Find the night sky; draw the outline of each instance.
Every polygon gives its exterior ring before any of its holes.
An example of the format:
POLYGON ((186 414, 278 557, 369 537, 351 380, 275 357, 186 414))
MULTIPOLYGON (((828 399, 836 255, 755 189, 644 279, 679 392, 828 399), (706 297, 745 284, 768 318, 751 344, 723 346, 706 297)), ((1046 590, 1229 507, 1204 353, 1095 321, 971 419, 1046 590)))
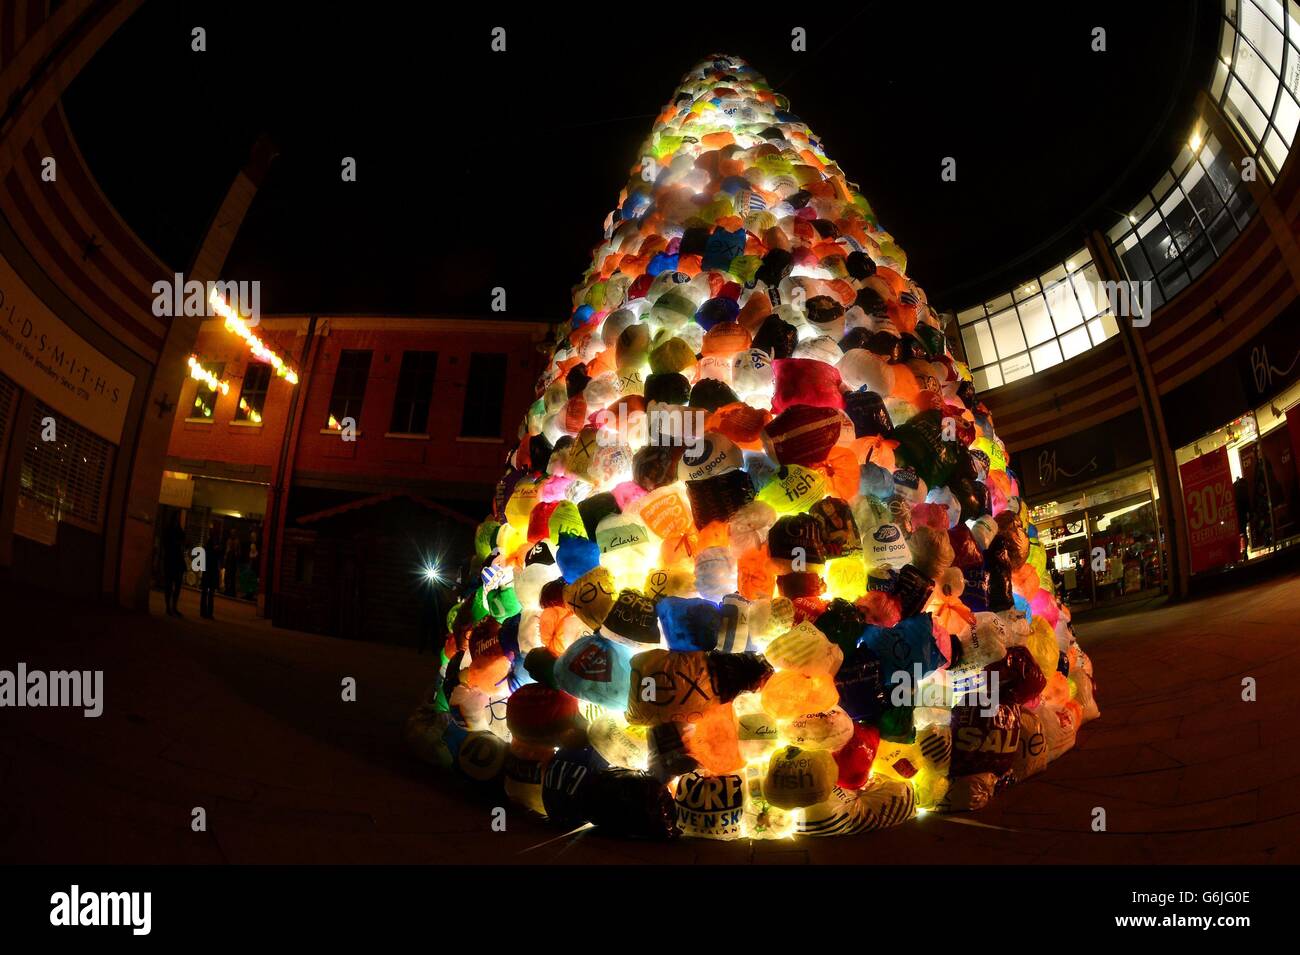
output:
POLYGON ((1106 227, 1157 179, 1190 129, 1194 97, 1214 69, 1221 4, 1212 0, 1155 0, 1078 4, 966 4, 962 13, 940 12, 947 4, 828 5, 815 15, 756 4, 513 8, 475 20, 428 19, 432 6, 306 5, 296 12, 237 3, 170 3, 148 0, 82 73, 64 98, 70 122, 91 168, 128 222, 172 267, 183 271, 257 135, 269 134, 281 152, 244 225, 223 278, 261 280, 266 312, 487 314, 493 286, 507 288, 509 317, 560 320, 651 123, 688 67, 712 51, 743 55, 786 95, 910 255, 909 271, 940 307, 962 308, 1075 251, 1085 224, 1106 227), (190 29, 206 27, 208 53, 190 51, 190 29), (341 182, 342 157, 357 158, 358 182, 341 182), (493 26, 507 28, 507 53, 489 49, 493 26), (791 28, 807 29, 808 52, 791 52, 791 28), (940 182, 941 160, 957 159, 957 182, 940 182), (1089 49, 1095 26, 1107 28, 1107 52, 1089 49))

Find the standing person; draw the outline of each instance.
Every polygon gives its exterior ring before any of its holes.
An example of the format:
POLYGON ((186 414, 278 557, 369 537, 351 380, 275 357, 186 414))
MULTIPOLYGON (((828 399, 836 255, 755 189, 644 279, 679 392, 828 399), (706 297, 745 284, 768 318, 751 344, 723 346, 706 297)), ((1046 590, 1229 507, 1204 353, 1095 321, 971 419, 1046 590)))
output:
POLYGON ((232 597, 236 596, 236 582, 240 549, 239 543, 236 532, 232 529, 229 533, 226 543, 223 566, 224 574, 224 592, 226 596, 232 597))
POLYGON ((180 617, 178 602, 185 565, 185 533, 178 511, 172 511, 162 536, 162 550, 166 611, 168 615, 180 617))
POLYGON ((210 527, 208 537, 204 544, 205 554, 205 562, 200 584, 201 589, 200 614, 204 619, 214 619, 215 592, 217 590, 220 572, 220 563, 222 558, 220 536, 214 522, 210 527))
POLYGON ((247 567, 249 580, 244 597, 256 598, 259 579, 259 569, 258 532, 255 527, 250 533, 250 540, 247 567))
POLYGON ((1239 476, 1233 483, 1234 500, 1237 517, 1240 542, 1238 559, 1247 554, 1249 542, 1248 535, 1251 515, 1250 498, 1250 491, 1244 476, 1239 476))

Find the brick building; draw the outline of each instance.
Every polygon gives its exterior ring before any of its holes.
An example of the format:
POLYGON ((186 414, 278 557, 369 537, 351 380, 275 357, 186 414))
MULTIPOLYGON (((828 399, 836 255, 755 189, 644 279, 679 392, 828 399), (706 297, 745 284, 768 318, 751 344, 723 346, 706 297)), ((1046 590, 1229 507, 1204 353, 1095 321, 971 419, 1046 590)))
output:
POLYGON ((254 600, 278 623, 328 633, 396 640, 414 639, 417 592, 425 566, 451 573, 468 552, 474 526, 486 511, 523 409, 532 400, 545 324, 463 318, 285 317, 264 318, 256 332, 301 378, 295 386, 252 356, 245 343, 216 320, 204 321, 194 349, 199 364, 220 383, 218 389, 194 377, 182 389, 173 421, 159 503, 161 527, 171 508, 186 512, 187 533, 192 545, 215 529, 222 542, 224 592, 254 600))

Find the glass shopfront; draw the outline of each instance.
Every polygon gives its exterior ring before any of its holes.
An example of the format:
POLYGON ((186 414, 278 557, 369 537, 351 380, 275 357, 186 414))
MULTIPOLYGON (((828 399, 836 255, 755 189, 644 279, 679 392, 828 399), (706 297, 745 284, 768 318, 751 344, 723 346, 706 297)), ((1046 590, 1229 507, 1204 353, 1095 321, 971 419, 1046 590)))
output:
POLYGON ((1238 541, 1231 559, 1216 561, 1214 566, 1201 569, 1215 570, 1263 557, 1300 542, 1300 471, 1296 464, 1296 448, 1300 434, 1300 382, 1280 393, 1274 400, 1177 450, 1175 457, 1181 471, 1223 451, 1231 490, 1221 508, 1235 522, 1238 541))
POLYGON ((1161 592, 1165 583, 1164 538, 1160 528, 1155 503, 1158 498, 1149 468, 1096 483, 1061 499, 1046 502, 1030 509, 1046 552, 1048 568, 1057 587, 1073 610, 1084 609, 1161 592))
MULTIPOLYGON (((225 480, 168 471, 164 473, 157 525, 159 532, 168 525, 174 512, 178 512, 186 537, 186 553, 202 545, 212 535, 219 541, 217 590, 227 596, 248 600, 256 600, 260 584, 261 552, 263 544, 263 517, 266 506, 268 488, 265 484, 225 480)), ((161 543, 160 537, 155 550, 155 585, 161 586, 163 581, 161 543)), ((191 569, 184 576, 185 586, 198 588, 201 576, 191 569)))

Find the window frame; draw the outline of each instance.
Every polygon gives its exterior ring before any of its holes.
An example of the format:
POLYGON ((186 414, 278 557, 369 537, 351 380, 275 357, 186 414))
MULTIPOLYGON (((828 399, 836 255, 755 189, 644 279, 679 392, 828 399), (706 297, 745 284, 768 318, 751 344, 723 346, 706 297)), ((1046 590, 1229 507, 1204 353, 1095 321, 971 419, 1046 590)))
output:
POLYGON ((429 419, 433 405, 433 390, 436 383, 439 352, 435 350, 417 349, 404 351, 401 359, 390 421, 389 434, 425 436, 429 434, 429 419), (417 422, 417 410, 420 403, 424 404, 423 421, 417 422), (427 360, 429 368, 414 368, 415 363, 427 360), (399 420, 399 414, 405 405, 404 420, 399 420))
POLYGON ((373 349, 341 349, 335 364, 335 375, 330 394, 324 428, 331 431, 341 429, 343 420, 351 416, 359 429, 373 358, 373 349), (341 390, 345 387, 351 389, 346 394, 341 390), (359 367, 350 366, 354 360, 359 367), (337 427, 331 425, 331 421, 337 422, 337 427), (360 356, 364 356, 364 365, 362 361, 360 356))
MULTIPOLYGON (((250 360, 246 365, 234 411, 232 421, 251 426, 260 426, 265 413, 265 406, 272 375, 272 368, 269 363, 250 360), (259 419, 254 421, 250 414, 244 414, 243 407, 248 396, 260 396, 261 404, 252 409, 259 419), (250 377, 255 371, 259 373, 265 372, 265 378, 258 388, 249 389, 250 377)), ((254 404, 249 400, 250 407, 254 404)))
MULTIPOLYGON (((465 394, 462 410, 459 438, 466 440, 488 440, 499 441, 503 439, 504 388, 509 365, 509 355, 504 352, 473 352, 470 356, 466 377, 465 394), (491 432, 485 431, 470 431, 471 409, 482 406, 481 399, 477 405, 473 402, 485 396, 493 396, 497 411, 494 428, 491 432), (487 367, 488 360, 500 359, 500 369, 487 367), (480 370, 476 374, 476 362, 480 370)), ((491 415, 481 414, 484 429, 492 425, 487 420, 491 415)))
MULTIPOLYGON (((217 407, 219 402, 220 390, 209 387, 207 383, 201 380, 193 379, 196 386, 194 397, 187 411, 185 420, 190 423, 211 423, 215 420, 217 407), (200 405, 200 398, 206 391, 211 401, 211 414, 203 415, 194 413, 200 405)), ((226 363, 222 362, 211 363, 201 359, 198 365, 220 382, 225 371, 226 363)))

